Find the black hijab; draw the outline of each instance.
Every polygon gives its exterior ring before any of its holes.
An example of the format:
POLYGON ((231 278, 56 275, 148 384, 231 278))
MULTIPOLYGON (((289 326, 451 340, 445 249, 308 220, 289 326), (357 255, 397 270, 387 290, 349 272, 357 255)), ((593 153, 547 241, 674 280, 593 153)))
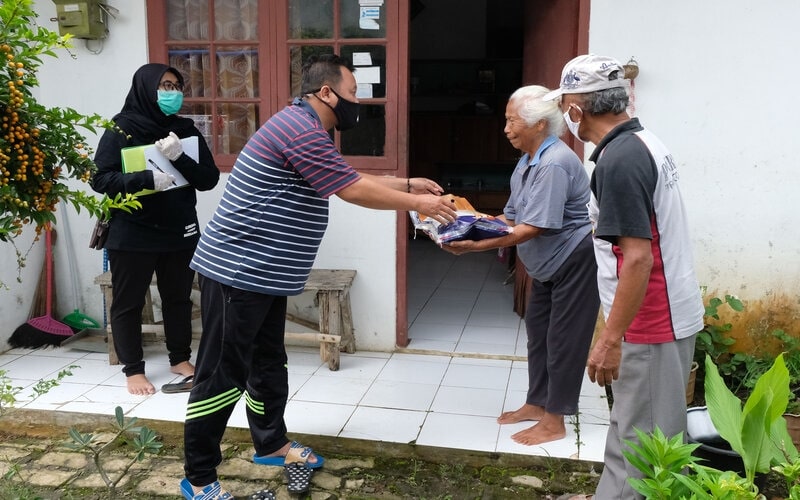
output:
POLYGON ((194 122, 190 119, 173 115, 166 115, 162 112, 157 103, 157 92, 162 76, 168 71, 172 72, 177 78, 180 84, 184 85, 184 79, 180 72, 174 68, 160 63, 150 63, 142 66, 134 73, 131 87, 121 111, 113 119, 122 130, 133 137, 136 142, 147 143, 152 143, 167 136, 171 130, 181 137, 191 135, 190 131, 194 130, 194 122))

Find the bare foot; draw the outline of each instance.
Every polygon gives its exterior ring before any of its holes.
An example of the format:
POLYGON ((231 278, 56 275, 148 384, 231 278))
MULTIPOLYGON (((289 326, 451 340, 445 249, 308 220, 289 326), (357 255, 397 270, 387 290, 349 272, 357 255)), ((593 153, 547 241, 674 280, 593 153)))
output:
POLYGON ((126 378, 128 393, 136 395, 149 395, 155 393, 155 388, 149 381, 144 374, 135 374, 126 378))
POLYGON ((502 413, 497 419, 498 424, 504 425, 505 424, 511 424, 526 421, 540 421, 545 414, 544 407, 531 405, 526 403, 523 406, 516 410, 502 413))
POLYGON ((194 365, 187 361, 185 361, 170 367, 171 372, 177 374, 187 377, 193 375, 194 375, 195 369, 194 365))
POLYGON ((562 439, 567 436, 563 416, 545 413, 544 417, 535 425, 522 431, 516 433, 511 436, 512 440, 520 444, 527 445, 535 445, 562 439))
MULTIPOLYGON (((289 442, 280 449, 273 453, 267 455, 265 456, 272 457, 276 457, 280 456, 285 457, 287 454, 291 446, 291 442, 289 442)), ((310 464, 317 464, 318 460, 317 456, 313 453, 308 456, 307 462, 310 464)))

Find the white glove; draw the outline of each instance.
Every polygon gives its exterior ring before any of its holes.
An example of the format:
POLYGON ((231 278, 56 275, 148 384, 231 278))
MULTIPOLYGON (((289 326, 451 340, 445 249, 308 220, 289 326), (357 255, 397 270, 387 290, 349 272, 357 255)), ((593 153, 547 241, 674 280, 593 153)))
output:
POLYGON ((178 136, 174 132, 170 132, 168 136, 155 142, 155 145, 159 152, 160 152, 171 161, 177 160, 183 152, 182 145, 178 136))
POLYGON ((157 171, 153 171, 154 190, 158 191, 162 191, 168 188, 174 184, 175 179, 172 175, 162 172, 157 171))

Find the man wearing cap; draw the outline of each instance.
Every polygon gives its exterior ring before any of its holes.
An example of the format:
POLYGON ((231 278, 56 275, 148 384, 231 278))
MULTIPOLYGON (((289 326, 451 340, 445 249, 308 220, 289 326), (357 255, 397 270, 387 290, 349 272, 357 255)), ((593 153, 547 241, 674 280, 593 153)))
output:
POLYGON ((594 231, 595 254, 598 266, 598 285, 606 322, 590 353, 587 366, 590 380, 602 386, 611 385, 613 402, 604 458, 605 465, 596 493, 600 500, 642 498, 629 485, 627 478, 642 475, 623 458, 624 441, 636 441, 634 429, 650 432, 658 427, 669 437, 686 431, 685 390, 694 351, 695 334, 702 329, 704 308, 694 268, 686 211, 680 194, 677 164, 662 142, 626 112, 629 100, 622 65, 613 58, 589 54, 574 58, 564 67, 559 88, 547 95, 544 99, 558 99, 569 130, 581 141, 593 143, 596 147, 589 159, 596 164, 591 177, 589 213, 594 231))

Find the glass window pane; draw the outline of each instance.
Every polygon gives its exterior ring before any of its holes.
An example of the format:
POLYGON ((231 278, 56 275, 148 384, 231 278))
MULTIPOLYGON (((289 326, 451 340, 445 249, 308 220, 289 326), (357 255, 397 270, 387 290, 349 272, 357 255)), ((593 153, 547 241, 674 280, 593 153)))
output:
POLYGON ((258 96, 258 52, 256 47, 220 47, 217 51, 218 95, 225 98, 252 98, 258 96))
POLYGON ((289 38, 294 39, 328 39, 333 38, 333 0, 289 0, 288 4, 289 12, 289 38))
POLYGON ((208 145, 214 154, 218 153, 214 147, 215 142, 212 127, 212 118, 210 105, 206 103, 194 103, 190 104, 184 104, 179 114, 184 117, 192 119, 195 125, 204 137, 208 145))
POLYGON ((289 69, 291 96, 294 97, 300 96, 301 89, 302 67, 305 62, 313 55, 329 54, 333 52, 333 46, 324 45, 322 46, 292 46, 289 48, 290 52, 290 67, 289 69))
POLYGON ((211 63, 207 47, 201 47, 190 47, 170 48, 168 51, 169 65, 179 70, 182 74, 185 83, 184 94, 187 97, 204 97, 212 95, 213 76, 210 70, 211 63))
POLYGON ((372 156, 383 156, 385 143, 385 111, 383 105, 368 105, 362 104, 360 107, 359 122, 356 127, 340 134, 341 151, 343 155, 372 156))
MULTIPOLYGON (((386 69, 386 50, 385 46, 379 45, 352 45, 350 46, 342 46, 340 55, 349 59, 356 64, 360 62, 353 59, 353 53, 369 54, 371 61, 370 65, 364 66, 365 70, 359 75, 359 65, 356 66, 355 76, 359 84, 359 92, 363 92, 368 90, 373 98, 382 98, 386 97, 386 77, 385 73, 386 69), (379 67, 379 83, 364 83, 362 80, 366 77, 366 67, 379 67)), ((360 94, 358 98, 370 98, 366 95, 360 94)))
POLYGON ((257 27, 258 9, 257 0, 215 0, 214 20, 215 22, 215 38, 218 40, 256 40, 258 37, 257 27))
POLYGON ((250 136, 254 134, 259 123, 258 109, 258 105, 254 104, 230 103, 220 103, 217 109, 219 127, 217 129, 217 133, 219 152, 223 154, 238 154, 243 148, 250 136))
POLYGON ((168 0, 167 7, 168 37, 172 40, 209 40, 209 9, 208 0, 168 0))
POLYGON ((384 5, 376 6, 361 6, 359 0, 340 0, 340 38, 386 38, 386 14, 384 5))

